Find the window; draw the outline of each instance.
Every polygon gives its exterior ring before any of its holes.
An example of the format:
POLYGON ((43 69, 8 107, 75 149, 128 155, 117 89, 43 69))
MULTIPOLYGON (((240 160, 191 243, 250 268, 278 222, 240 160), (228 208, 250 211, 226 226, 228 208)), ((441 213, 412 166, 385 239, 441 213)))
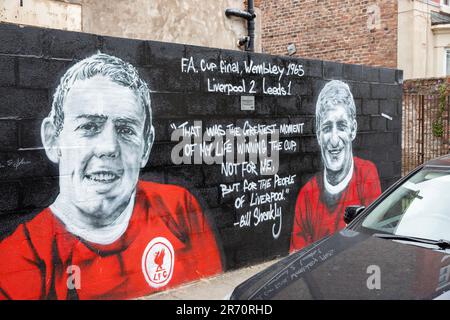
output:
POLYGON ((446 76, 450 75, 450 48, 446 48, 448 49, 445 49, 445 56, 444 60, 445 74, 446 76))
POLYGON ((450 189, 450 170, 437 168, 424 168, 402 184, 375 207, 371 211, 361 224, 365 228, 392 234, 416 237, 435 240, 444 239, 450 239, 449 231, 450 229, 450 203, 445 193, 450 189))

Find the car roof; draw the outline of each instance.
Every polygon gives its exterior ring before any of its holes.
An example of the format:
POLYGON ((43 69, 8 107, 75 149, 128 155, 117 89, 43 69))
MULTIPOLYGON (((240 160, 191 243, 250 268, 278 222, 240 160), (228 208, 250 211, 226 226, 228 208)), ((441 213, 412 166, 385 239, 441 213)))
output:
POLYGON ((428 166, 433 167, 433 166, 446 167, 450 168, 450 154, 448 154, 441 157, 426 162, 424 166, 428 166))

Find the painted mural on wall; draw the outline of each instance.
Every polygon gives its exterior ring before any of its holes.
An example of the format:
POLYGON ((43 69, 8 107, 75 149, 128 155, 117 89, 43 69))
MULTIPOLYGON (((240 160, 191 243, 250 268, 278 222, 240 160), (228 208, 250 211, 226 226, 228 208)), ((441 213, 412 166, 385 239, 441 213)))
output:
POLYGON ((396 71, 297 58, 274 56, 138 40, 122 39, 35 28, 0 25, 0 244, 0 299, 113 299, 138 297, 175 287, 184 283, 282 256, 343 227, 342 212, 347 205, 369 203, 387 186, 400 176, 400 160, 401 88, 396 71))
POLYGON ((96 54, 77 63, 64 74, 54 95, 51 113, 42 123, 41 136, 48 159, 59 166, 59 194, 54 202, 30 221, 19 226, 15 232, 0 243, 0 297, 10 299, 61 299, 76 298, 85 299, 124 298, 147 295, 159 288, 172 286, 221 272, 222 268, 220 254, 215 237, 196 199, 183 187, 139 180, 139 171, 148 161, 154 139, 154 132, 149 88, 133 66, 116 57, 104 54, 96 54), (83 277, 83 285, 76 285, 77 276, 83 277))
MULTIPOLYGON (((172 140, 179 143, 172 149, 171 158, 173 163, 186 165, 198 164, 211 166, 218 170, 221 179, 219 196, 223 203, 230 208, 234 216, 233 229, 247 233, 266 229, 265 237, 275 240, 279 239, 285 226, 283 221, 290 213, 289 207, 291 190, 296 188, 297 175, 280 169, 282 162, 283 154, 299 152, 299 144, 293 136, 301 137, 304 133, 304 122, 297 118, 287 123, 257 119, 242 118, 234 122, 223 122, 205 125, 202 121, 188 121, 180 123, 171 123, 172 140)), ((181 72, 187 74, 205 74, 206 91, 226 95, 241 94, 240 110, 252 111, 255 107, 255 95, 262 95, 278 97, 295 97, 294 86, 296 80, 303 79, 305 75, 304 64, 297 62, 291 62, 286 65, 244 59, 235 61, 223 59, 216 61, 191 56, 180 58, 181 72), (218 75, 232 75, 242 78, 234 81, 222 81, 218 75), (256 74, 257 78, 248 78, 256 74)))
POLYGON ((373 162, 353 156, 352 145, 357 133, 356 109, 353 96, 347 84, 338 80, 334 80, 327 83, 321 91, 317 99, 315 120, 317 140, 320 147, 321 156, 324 170, 316 175, 302 187, 297 198, 290 251, 294 251, 332 234, 346 226, 343 218, 345 207, 352 205, 360 205, 367 206, 381 194, 381 188, 377 169, 373 162))

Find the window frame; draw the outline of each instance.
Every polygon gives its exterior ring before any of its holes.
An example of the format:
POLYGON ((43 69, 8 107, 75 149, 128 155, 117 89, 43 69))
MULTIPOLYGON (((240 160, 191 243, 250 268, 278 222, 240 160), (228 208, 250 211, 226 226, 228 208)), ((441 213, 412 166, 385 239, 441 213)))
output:
POLYGON ((450 76, 450 71, 449 69, 447 73, 447 70, 450 66, 450 47, 445 47, 444 50, 444 62, 443 64, 444 68, 443 69, 444 77, 449 76, 450 76))

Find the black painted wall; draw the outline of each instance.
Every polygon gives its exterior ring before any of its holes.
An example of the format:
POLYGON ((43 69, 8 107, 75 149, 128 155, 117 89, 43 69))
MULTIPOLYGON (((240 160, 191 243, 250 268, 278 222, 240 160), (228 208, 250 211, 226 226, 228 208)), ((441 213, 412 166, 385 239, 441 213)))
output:
MULTIPOLYGON (((295 201, 299 190, 316 172, 323 170, 314 127, 315 100, 322 87, 331 79, 340 79, 349 85, 354 96, 357 108, 358 134, 353 144, 354 155, 373 161, 378 169, 383 190, 401 176, 401 72, 397 70, 304 59, 249 53, 158 42, 122 39, 70 32, 16 26, 0 24, 0 238, 12 233, 19 223, 30 218, 53 202, 58 191, 58 168, 47 160, 40 138, 40 124, 50 110, 52 96, 59 79, 73 63, 99 51, 120 57, 137 67, 152 91, 152 103, 156 140, 147 167, 142 171, 141 179, 183 185, 195 195, 215 225, 224 251, 225 271, 288 254, 295 201), (240 228, 235 226, 244 210, 236 210, 234 206, 235 195, 222 198, 220 184, 242 181, 242 177, 225 177, 221 172, 220 165, 192 164, 173 165, 170 156, 171 150, 178 142, 171 141, 172 125, 202 120, 204 127, 216 124, 229 124, 242 125, 247 120, 254 124, 287 124, 304 123, 304 133, 281 136, 281 141, 292 140, 297 143, 297 151, 281 151, 279 176, 297 175, 287 197, 280 205, 283 209, 281 235, 276 240, 272 235, 273 222, 269 221, 252 227, 240 228), (287 68, 290 63, 302 66, 305 74, 301 76, 284 76, 280 82, 284 87, 291 80, 291 96, 277 96, 261 93, 262 75, 242 74, 222 74, 218 72, 182 72, 181 59, 193 57, 197 67, 200 59, 217 63, 221 60, 243 63, 252 60, 256 63, 269 63, 287 68), (255 111, 240 111, 240 94, 208 93, 207 78, 217 81, 239 84, 242 79, 256 80, 255 111), (389 115, 392 120, 383 117, 381 113, 389 115)), ((264 75, 266 83, 278 85, 279 76, 264 75)))

